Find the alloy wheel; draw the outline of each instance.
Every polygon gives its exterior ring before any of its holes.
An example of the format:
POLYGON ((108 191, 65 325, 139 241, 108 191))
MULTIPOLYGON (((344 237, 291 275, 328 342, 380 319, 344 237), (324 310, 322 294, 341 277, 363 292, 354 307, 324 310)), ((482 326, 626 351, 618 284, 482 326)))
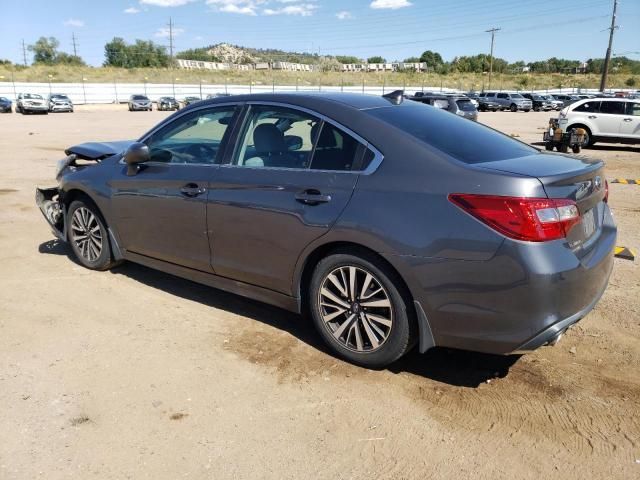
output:
POLYGON ((384 344, 389 337, 393 324, 393 308, 389 294, 375 275, 363 268, 351 265, 339 267, 331 271, 323 280, 318 295, 318 306, 324 326, 338 343, 349 350, 359 353, 370 352, 377 350, 384 344))
POLYGON ((103 247, 103 241, 101 229, 96 216, 87 207, 79 207, 73 213, 71 223, 71 237, 78 251, 84 259, 90 262, 95 262, 100 258, 103 247))

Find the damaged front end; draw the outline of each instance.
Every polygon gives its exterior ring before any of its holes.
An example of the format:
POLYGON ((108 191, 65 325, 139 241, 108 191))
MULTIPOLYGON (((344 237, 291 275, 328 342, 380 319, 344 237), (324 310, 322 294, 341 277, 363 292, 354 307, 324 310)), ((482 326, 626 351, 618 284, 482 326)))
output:
POLYGON ((56 237, 63 241, 66 241, 66 230, 65 213, 60 196, 60 189, 55 186, 50 188, 36 188, 36 203, 40 210, 51 227, 52 231, 56 237))

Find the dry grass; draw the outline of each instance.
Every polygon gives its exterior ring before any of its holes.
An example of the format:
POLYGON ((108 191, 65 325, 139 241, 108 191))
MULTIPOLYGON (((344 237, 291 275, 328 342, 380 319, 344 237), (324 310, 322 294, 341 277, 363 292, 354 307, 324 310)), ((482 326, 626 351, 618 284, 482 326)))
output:
MULTIPOLYGON (((88 83, 144 83, 179 83, 191 84, 201 82, 220 84, 246 84, 262 85, 339 86, 358 86, 364 84, 368 86, 386 86, 401 87, 405 85, 453 88, 464 90, 488 88, 488 78, 486 74, 458 73, 445 75, 418 73, 382 73, 298 72, 266 71, 203 71, 168 69, 134 69, 56 66, 33 66, 26 68, 12 68, 0 66, 0 76, 6 77, 1 81, 10 81, 12 77, 17 82, 46 82, 59 83, 81 82, 84 77, 88 83)), ((497 89, 521 90, 555 88, 597 88, 599 84, 599 75, 529 74, 494 74, 491 87, 497 89)), ((630 75, 609 75, 609 88, 624 88, 624 82, 630 75)))

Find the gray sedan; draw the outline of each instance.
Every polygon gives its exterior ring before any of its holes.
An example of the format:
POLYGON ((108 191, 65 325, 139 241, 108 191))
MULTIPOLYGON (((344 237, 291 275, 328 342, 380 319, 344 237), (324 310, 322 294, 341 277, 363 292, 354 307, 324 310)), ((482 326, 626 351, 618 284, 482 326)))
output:
POLYGON ((608 194, 602 161, 545 153, 479 124, 418 102, 351 94, 248 94, 202 101, 177 112, 134 141, 83 144, 69 148, 58 166, 58 186, 37 190, 37 202, 56 236, 68 243, 76 259, 88 269, 107 270, 126 260, 308 315, 333 353, 356 364, 376 368, 390 364, 416 346, 421 353, 437 345, 500 354, 529 351, 554 342, 569 328, 589 313, 605 290, 613 264, 616 228, 607 203, 608 194))

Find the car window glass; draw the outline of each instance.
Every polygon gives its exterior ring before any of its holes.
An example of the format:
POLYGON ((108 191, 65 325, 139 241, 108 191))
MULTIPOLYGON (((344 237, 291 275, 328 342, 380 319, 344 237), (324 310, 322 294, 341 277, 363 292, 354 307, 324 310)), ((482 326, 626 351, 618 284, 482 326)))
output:
POLYGON ((498 96, 498 98, 507 98, 508 96, 508 95, 504 93, 500 93, 496 96, 498 96))
POLYGON ((234 107, 225 107, 221 108, 202 110, 185 115, 175 120, 154 135, 146 142, 150 149, 151 161, 175 164, 210 164, 219 163, 220 147, 224 136, 233 117, 235 109, 234 107))
POLYGON ((640 103, 633 102, 629 102, 626 104, 627 108, 627 115, 638 116, 640 116, 640 103))
POLYGON ((574 111, 581 112, 585 112, 598 113, 600 109, 600 102, 596 102, 590 101, 577 106, 572 110, 574 111))
POLYGON ((511 98, 520 99, 524 98, 521 96, 523 95, 518 94, 511 94, 511 98))
POLYGON ((288 168, 305 169, 309 166, 315 140, 320 124, 320 120, 308 114, 295 110, 283 107, 261 106, 254 106, 250 110, 244 129, 239 141, 239 146, 234 156, 233 165, 256 168, 288 168))
POLYGON ((600 113, 607 114, 617 114, 621 115, 625 113, 625 102, 615 101, 602 101, 600 108, 600 113))
POLYGON ((362 159, 361 169, 366 170, 374 159, 376 155, 370 148, 366 148, 362 159))
POLYGON ((528 156, 540 153, 536 149, 480 124, 416 103, 404 105, 400 107, 391 107, 372 109, 368 113, 390 124, 421 141, 463 162, 471 164, 528 156))
POLYGON ((488 93, 487 92, 486 97, 495 97, 495 93, 488 93))
POLYGON ((473 103, 469 100, 460 99, 456 101, 457 104, 459 109, 463 111, 473 111, 476 109, 473 103))
POLYGON ((310 168, 317 170, 325 170, 348 171, 352 169, 357 158, 362 152, 359 148, 360 143, 352 137, 329 123, 323 121, 322 125, 318 124, 314 127, 320 130, 319 134, 312 132, 312 136, 317 137, 316 144, 310 168))

